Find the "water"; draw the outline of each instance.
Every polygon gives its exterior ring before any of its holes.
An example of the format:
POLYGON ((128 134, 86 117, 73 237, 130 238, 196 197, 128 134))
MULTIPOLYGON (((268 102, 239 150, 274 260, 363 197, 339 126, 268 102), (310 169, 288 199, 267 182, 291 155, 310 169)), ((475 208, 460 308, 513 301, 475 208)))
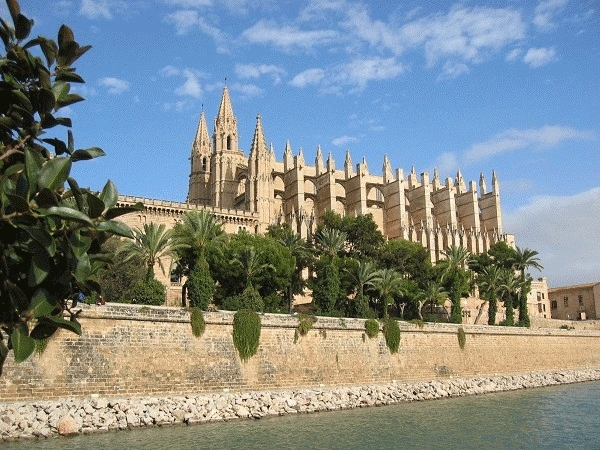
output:
POLYGON ((65 438, 53 438, 41 441, 23 441, 2 445, 7 449, 129 449, 252 449, 389 449, 412 449, 416 448, 441 449, 600 449, 600 381, 577 384, 442 400, 340 411, 293 415, 260 420, 249 420, 202 424, 191 426, 176 426, 103 433, 65 438))

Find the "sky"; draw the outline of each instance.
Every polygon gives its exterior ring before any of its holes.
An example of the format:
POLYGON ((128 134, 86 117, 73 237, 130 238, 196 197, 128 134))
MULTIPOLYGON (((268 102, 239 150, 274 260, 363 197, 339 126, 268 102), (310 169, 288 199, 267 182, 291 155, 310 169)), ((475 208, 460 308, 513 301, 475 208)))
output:
MULTIPOLYGON (((517 246, 537 250, 544 270, 531 272, 534 277, 546 276, 551 287, 600 281, 600 3, 596 0, 428 1, 278 0, 21 0, 22 12, 35 20, 33 35, 55 36, 62 22, 73 28, 77 42, 93 46, 75 65, 86 84, 72 88, 87 100, 70 107, 63 114, 72 118, 76 149, 99 146, 108 154, 100 159, 75 163, 74 175, 81 185, 99 190, 111 178, 121 194, 178 201, 186 200, 190 166, 189 157, 201 111, 205 111, 211 134, 223 88, 227 84, 238 123, 240 148, 248 152, 259 113, 267 141, 273 144, 278 161, 288 139, 295 155, 301 147, 307 162, 313 162, 319 144, 326 158, 330 152, 340 170, 349 149, 355 164, 365 157, 371 174, 381 174, 384 155, 389 156, 393 169, 431 173, 437 168, 441 178, 455 177, 459 168, 465 179, 478 181, 481 172, 489 184, 494 169, 500 182, 504 232, 514 234, 517 246)), ((0 8, 3 19, 9 17, 5 5, 0 8)))

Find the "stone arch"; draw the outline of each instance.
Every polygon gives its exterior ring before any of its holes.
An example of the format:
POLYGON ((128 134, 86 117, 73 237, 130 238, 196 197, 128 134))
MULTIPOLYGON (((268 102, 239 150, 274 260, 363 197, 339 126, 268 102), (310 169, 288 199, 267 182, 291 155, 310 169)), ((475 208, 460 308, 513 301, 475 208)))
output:
POLYGON ((315 195, 317 194, 317 190, 316 185, 313 180, 307 179, 305 179, 304 184, 304 190, 305 194, 311 195, 315 195))

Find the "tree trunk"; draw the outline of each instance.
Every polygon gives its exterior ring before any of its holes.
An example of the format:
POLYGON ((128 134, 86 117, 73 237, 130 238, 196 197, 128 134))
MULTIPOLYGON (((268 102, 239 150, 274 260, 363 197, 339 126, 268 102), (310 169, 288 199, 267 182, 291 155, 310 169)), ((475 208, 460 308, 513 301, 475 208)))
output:
POLYGON ((474 324, 478 324, 479 320, 483 314, 484 307, 487 302, 487 300, 484 300, 479 309, 478 315, 477 315, 475 319, 474 324))

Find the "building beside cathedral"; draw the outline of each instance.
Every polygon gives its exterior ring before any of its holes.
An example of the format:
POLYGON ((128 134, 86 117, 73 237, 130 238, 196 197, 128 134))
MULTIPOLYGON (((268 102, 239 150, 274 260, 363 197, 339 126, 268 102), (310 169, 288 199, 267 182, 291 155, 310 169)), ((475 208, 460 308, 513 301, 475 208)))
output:
POLYGON ((282 161, 277 160, 273 145, 268 145, 259 114, 256 119, 254 134, 247 155, 239 146, 238 122, 234 112, 227 87, 225 86, 211 136, 203 111, 192 146, 188 196, 186 202, 147 199, 125 196, 120 197, 120 204, 144 203, 146 210, 125 216, 124 222, 133 227, 141 227, 145 222, 165 223, 169 228, 186 212, 196 209, 208 209, 216 215, 228 234, 244 230, 254 233, 264 233, 269 225, 287 223, 304 238, 310 238, 320 218, 327 211, 334 211, 342 215, 355 215, 371 214, 386 239, 403 239, 420 243, 429 250, 433 263, 443 258, 442 252, 450 246, 462 246, 472 253, 483 253, 500 240, 514 246, 514 237, 503 232, 499 182, 494 171, 489 186, 482 173, 478 182, 465 180, 459 170, 455 178, 440 179, 436 169, 431 177, 426 171, 417 175, 414 167, 406 175, 401 168, 394 171, 387 156, 383 159, 381 175, 371 174, 365 159, 354 165, 348 150, 342 167, 338 168, 330 153, 325 157, 321 148, 317 147, 314 164, 307 164, 303 149, 294 154, 289 141, 285 144, 282 161))

